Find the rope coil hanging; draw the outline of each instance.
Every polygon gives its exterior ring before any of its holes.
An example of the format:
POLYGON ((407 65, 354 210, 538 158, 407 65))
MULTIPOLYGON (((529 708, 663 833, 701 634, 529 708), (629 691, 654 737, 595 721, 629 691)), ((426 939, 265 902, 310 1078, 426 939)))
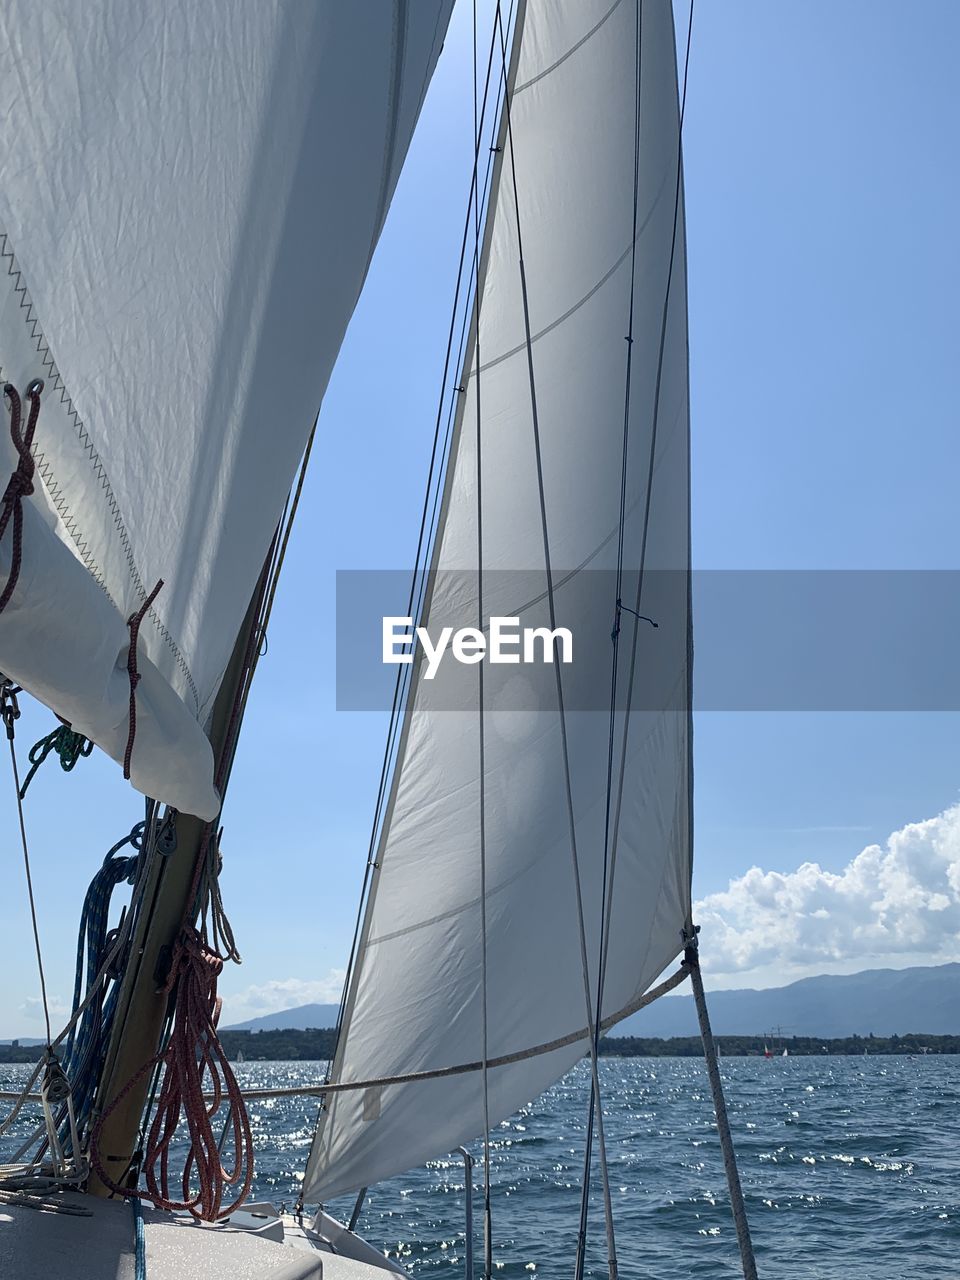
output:
POLYGON ((89 757, 95 745, 91 740, 73 730, 65 721, 49 734, 39 740, 31 748, 28 755, 31 767, 24 780, 19 792, 20 798, 24 799, 30 783, 40 767, 52 752, 58 756, 61 769, 65 772, 72 771, 79 759, 89 757))
POLYGON ((222 1003, 216 992, 217 979, 223 967, 223 960, 206 944, 197 930, 184 928, 175 947, 166 991, 176 993, 174 1023, 167 1045, 133 1076, 98 1120, 91 1136, 90 1161, 102 1183, 116 1194, 127 1197, 143 1194, 160 1209, 188 1211, 196 1220, 212 1222, 228 1216, 245 1200, 253 1180, 253 1135, 241 1091, 216 1033, 222 1003), (115 1182, 105 1170, 99 1152, 99 1138, 107 1118, 139 1080, 159 1066, 165 1071, 148 1137, 143 1164, 147 1192, 115 1182), (169 1161, 171 1146, 179 1144, 177 1133, 182 1114, 186 1123, 189 1151, 181 1175, 179 1196, 172 1194, 169 1161), (213 1119, 224 1100, 229 1106, 228 1129, 232 1129, 234 1160, 233 1169, 223 1167, 220 1138, 213 1128, 213 1119), (223 1204, 224 1187, 239 1184, 239 1192, 225 1208, 223 1204), (209 1081, 209 1106, 204 1097, 204 1083, 209 1081), (192 1191, 190 1182, 195 1174, 198 1187, 192 1191))
POLYGON ((12 596, 18 582, 22 561, 23 498, 33 494, 35 468, 32 447, 40 409, 40 400, 44 385, 42 380, 36 379, 27 386, 26 397, 30 403, 26 429, 21 434, 22 416, 22 400, 16 388, 9 382, 4 385, 3 392, 9 406, 11 439, 18 456, 18 463, 9 480, 0 503, 0 539, 2 539, 11 520, 13 524, 11 562, 7 581, 0 596, 0 614, 4 611, 12 596))

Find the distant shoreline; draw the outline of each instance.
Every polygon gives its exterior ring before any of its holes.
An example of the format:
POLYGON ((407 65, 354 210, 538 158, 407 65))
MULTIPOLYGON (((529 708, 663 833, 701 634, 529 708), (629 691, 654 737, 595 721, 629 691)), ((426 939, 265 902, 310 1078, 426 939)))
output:
MULTIPOLYGON (((789 1056, 909 1056, 960 1054, 960 1035, 929 1035, 913 1033, 903 1036, 877 1037, 856 1035, 844 1038, 790 1037, 765 1042, 762 1036, 715 1036, 722 1057, 764 1057, 764 1048, 773 1057, 782 1056, 785 1048, 789 1056)), ((332 1058, 337 1034, 333 1029, 308 1029, 304 1030, 222 1031, 221 1040, 230 1061, 326 1061, 332 1058)), ((699 1036, 666 1038, 606 1037, 600 1043, 600 1055, 622 1057, 701 1057, 703 1052, 699 1036)), ((21 1045, 15 1042, 0 1045, 0 1064, 35 1063, 42 1054, 43 1044, 21 1045)))

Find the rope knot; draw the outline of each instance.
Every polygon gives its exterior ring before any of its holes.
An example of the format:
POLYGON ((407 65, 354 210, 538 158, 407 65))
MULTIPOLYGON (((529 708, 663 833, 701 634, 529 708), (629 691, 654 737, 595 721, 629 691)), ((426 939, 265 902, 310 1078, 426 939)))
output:
POLYGON ((29 384, 25 394, 30 404, 26 427, 22 432, 22 399, 11 382, 4 385, 3 392, 9 406, 11 439, 18 457, 17 466, 9 479, 0 502, 0 539, 12 518, 13 524, 11 565, 7 581, 0 596, 0 614, 5 609, 16 587, 22 562, 22 526, 23 522, 22 499, 34 493, 35 462, 32 449, 40 408, 40 400, 44 385, 42 380, 36 379, 29 384))
POLYGON ((55 753, 64 772, 71 772, 80 758, 90 756, 94 747, 93 741, 74 731, 71 725, 62 721, 57 728, 34 744, 28 753, 28 757, 31 767, 24 780, 19 793, 21 800, 24 799, 30 783, 42 764, 51 753, 55 753))
POLYGON ((10 477, 2 498, 2 503, 5 505, 32 495, 34 490, 32 471, 24 465, 22 459, 10 477))

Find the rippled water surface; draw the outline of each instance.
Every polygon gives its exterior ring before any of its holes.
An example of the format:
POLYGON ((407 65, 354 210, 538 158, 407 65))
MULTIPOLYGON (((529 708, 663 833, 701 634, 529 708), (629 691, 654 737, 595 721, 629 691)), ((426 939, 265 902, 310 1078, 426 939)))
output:
MULTIPOLYGON (((724 1059, 723 1074, 761 1276, 790 1280, 801 1277, 898 1277, 960 1277, 960 1057, 724 1059)), ((620 1273, 624 1280, 656 1277, 722 1277, 739 1275, 738 1257, 704 1067, 696 1059, 605 1059, 601 1063, 620 1273)), ((491 1155, 495 1260, 500 1277, 570 1276, 578 1217, 589 1075, 584 1064, 494 1132, 491 1155)), ((358 1229, 420 1276, 463 1276, 464 1178, 460 1157, 436 1161, 371 1189, 358 1229)), ((257 1196, 293 1202, 305 1162, 316 1112, 314 1102, 285 1099, 251 1106, 258 1156, 257 1196)), ((320 1080, 322 1063, 255 1063, 237 1066, 242 1085, 255 1088, 320 1080)), ((606 1277, 602 1206, 593 1196, 588 1275, 606 1277)), ((25 1068, 0 1066, 1 1088, 25 1077, 25 1068)), ((351 1201, 327 1206, 341 1217, 349 1214, 351 1201)), ((475 1194, 479 1264, 481 1197, 475 1194)))

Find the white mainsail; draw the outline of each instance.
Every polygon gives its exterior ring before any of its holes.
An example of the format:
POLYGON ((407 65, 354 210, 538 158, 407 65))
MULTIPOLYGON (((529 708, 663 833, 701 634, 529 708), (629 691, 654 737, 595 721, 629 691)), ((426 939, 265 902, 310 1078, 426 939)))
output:
MULTIPOLYGON (((674 33, 670 0, 579 0, 575 5, 528 0, 518 13, 511 125, 488 218, 488 259, 481 273, 479 326, 484 570, 523 570, 542 590, 523 594, 509 573, 485 580, 483 614, 521 615, 525 626, 546 623, 546 574, 515 199, 524 254, 550 560, 556 578, 582 566, 611 571, 616 565, 632 267, 635 309, 624 530, 625 603, 632 607, 640 568, 647 574, 639 607, 658 621, 657 631, 625 613, 620 650, 637 655, 629 717, 616 715, 615 778, 624 759, 602 1014, 606 1018, 625 1012, 678 952, 690 908, 689 545, 686 284, 674 33), (638 14, 642 13, 637 211, 633 210, 638 14)), ((572 1043, 488 1070, 489 1118, 494 1125, 559 1077, 586 1051, 588 1022, 558 703, 534 702, 523 669, 498 686, 478 715, 478 668, 453 666, 444 681, 413 683, 332 1077, 334 1083, 394 1078, 519 1054, 572 1035, 572 1043), (481 795, 486 839, 481 856, 481 795)), ((480 1134, 484 1126, 482 1071, 328 1094, 302 1188, 303 1199, 323 1201, 398 1173, 480 1134)), ((596 621, 599 660, 578 674, 576 707, 565 715, 590 990, 595 992, 600 948, 613 599, 607 593, 596 621)), ((422 623, 470 612, 468 573, 478 566, 476 342, 470 348, 433 565, 439 572, 422 623)))
MULTIPOLYGON (((174 0, 154 5, 88 0, 81 13, 67 0, 6 0, 0 13, 0 371, 21 393, 35 377, 46 381, 35 444, 36 492, 23 500, 23 564, 14 595, 0 618, 0 668, 120 761, 128 739, 128 620, 161 578, 164 584, 141 628, 132 780, 138 790, 207 819, 219 809, 204 727, 363 281, 445 33, 452 0, 358 0, 336 5, 303 0, 244 0, 226 5, 174 0)), ((0 413, 0 473, 17 465, 5 413, 0 413)), ((1 581, 12 563, 10 534, 0 544, 1 581)))

